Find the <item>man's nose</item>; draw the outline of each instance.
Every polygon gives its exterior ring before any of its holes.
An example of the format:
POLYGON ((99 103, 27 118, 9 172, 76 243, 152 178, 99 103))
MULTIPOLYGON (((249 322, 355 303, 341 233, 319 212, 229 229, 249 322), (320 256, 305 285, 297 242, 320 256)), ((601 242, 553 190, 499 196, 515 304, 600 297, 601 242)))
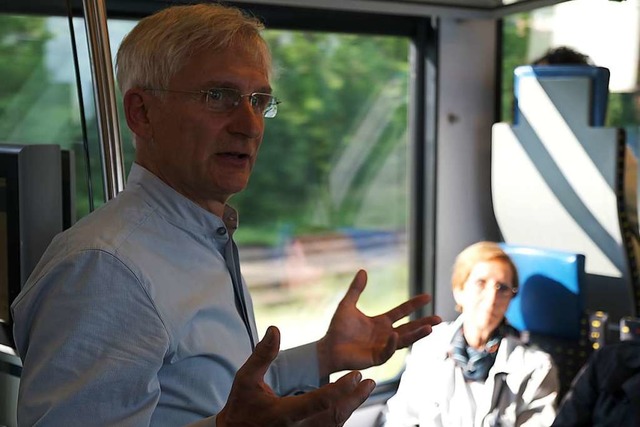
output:
POLYGON ((232 132, 239 133, 253 139, 261 136, 264 129, 264 117, 253 108, 250 97, 242 97, 237 105, 231 113, 233 119, 231 125, 232 132))

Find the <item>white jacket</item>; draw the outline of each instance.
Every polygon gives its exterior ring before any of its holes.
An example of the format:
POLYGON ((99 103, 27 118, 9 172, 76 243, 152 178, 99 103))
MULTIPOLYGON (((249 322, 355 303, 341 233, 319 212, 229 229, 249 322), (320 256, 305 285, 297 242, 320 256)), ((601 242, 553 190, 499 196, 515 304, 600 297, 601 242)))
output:
POLYGON ((468 427, 551 426, 556 414, 556 400, 559 383, 556 369, 548 353, 526 347, 515 337, 506 337, 502 339, 494 364, 485 383, 466 383, 462 371, 448 355, 454 334, 462 324, 462 315, 454 322, 436 326, 430 335, 414 344, 396 394, 387 403, 386 427, 441 426, 451 427, 455 426, 468 427), (474 402, 470 386, 475 388, 474 394, 478 400, 474 402))

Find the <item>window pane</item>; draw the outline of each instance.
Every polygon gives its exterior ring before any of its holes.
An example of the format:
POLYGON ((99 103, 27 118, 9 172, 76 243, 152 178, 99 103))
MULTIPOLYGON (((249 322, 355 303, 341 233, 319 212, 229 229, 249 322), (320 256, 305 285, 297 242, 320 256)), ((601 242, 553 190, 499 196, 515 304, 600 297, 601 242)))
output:
MULTIPOLYGON (((80 217, 89 212, 89 191, 87 183, 87 167, 83 139, 80 110, 68 19, 64 18, 0 14, 0 93, 0 143, 29 144, 58 144, 64 149, 72 150, 75 155, 76 177, 76 218, 80 217)), ((86 109, 89 144, 92 148, 89 156, 93 174, 93 185, 94 199, 103 201, 101 170, 90 76, 83 21, 78 19, 74 23, 79 49, 85 48, 80 53, 81 76, 85 79, 82 84, 85 95, 85 105, 92 106, 86 109)))
POLYGON ((610 93, 607 117, 607 126, 637 126, 640 122, 640 111, 638 78, 640 46, 640 0, 630 0, 623 2, 595 2, 588 0, 575 0, 529 12, 511 15, 504 19, 503 58, 503 108, 502 121, 512 120, 512 94, 513 70, 516 66, 530 63, 535 59, 541 56, 551 47, 567 46, 589 56, 595 65, 610 69, 610 93))
MULTIPOLYGON (((369 282, 358 306, 368 315, 380 314, 408 298, 407 208, 409 187, 407 165, 408 146, 407 117, 409 40, 405 38, 268 30, 264 33, 272 49, 275 70, 274 93, 281 101, 276 119, 266 119, 266 131, 257 163, 248 188, 231 199, 230 204, 239 210, 241 226, 234 236, 240 247, 243 274, 251 291, 260 335, 270 324, 280 327, 283 349, 303 344, 321 337, 328 326, 331 315, 358 269, 368 269, 369 282)), ((379 382, 399 375, 405 352, 398 352, 390 362, 367 373, 379 382)), ((111 46, 115 51, 133 22, 110 21, 111 46)), ((133 151, 129 143, 124 147, 127 167, 132 163, 133 151)))
MULTIPOLYGON (((282 99, 277 118, 269 121, 257 164, 248 188, 230 201, 240 210, 241 226, 237 233, 243 258, 243 273, 250 287, 261 333, 272 323, 282 329, 282 347, 291 347, 322 337, 335 308, 358 269, 365 268, 370 275, 358 308, 370 315, 382 313, 408 297, 408 262, 406 232, 408 212, 407 131, 408 40, 403 38, 286 31, 267 31, 266 36, 271 46, 277 75, 274 82, 274 93, 282 99)), ((381 381, 399 374, 403 356, 399 353, 392 362, 367 374, 381 381)))
POLYGON ((638 227, 637 213, 639 209, 637 163, 640 150, 640 83, 638 75, 640 68, 640 0, 630 0, 622 2, 595 2, 588 0, 576 0, 538 9, 531 12, 511 15, 504 20, 503 56, 502 121, 513 121, 513 71, 516 66, 530 63, 544 54, 550 48, 567 46, 589 57, 593 65, 604 67, 610 70, 609 91, 605 126, 625 128, 627 134, 625 164, 624 191, 627 219, 634 229, 638 227))

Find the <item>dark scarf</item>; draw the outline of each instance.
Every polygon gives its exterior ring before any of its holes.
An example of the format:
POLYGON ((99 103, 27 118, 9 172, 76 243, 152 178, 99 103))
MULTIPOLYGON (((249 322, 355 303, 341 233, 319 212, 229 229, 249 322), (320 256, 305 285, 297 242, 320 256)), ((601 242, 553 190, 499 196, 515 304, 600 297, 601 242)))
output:
POLYGON ((494 364, 500 343, 504 335, 500 328, 496 329, 482 350, 478 350, 470 347, 464 337, 462 327, 455 333, 452 342, 452 347, 450 353, 455 362, 462 370, 464 378, 468 381, 478 381, 483 382, 487 379, 489 371, 494 364))

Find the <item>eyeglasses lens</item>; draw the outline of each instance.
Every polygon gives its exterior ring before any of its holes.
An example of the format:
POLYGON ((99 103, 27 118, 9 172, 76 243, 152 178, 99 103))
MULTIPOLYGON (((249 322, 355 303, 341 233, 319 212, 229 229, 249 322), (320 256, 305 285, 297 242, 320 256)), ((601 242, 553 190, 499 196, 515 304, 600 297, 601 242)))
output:
POLYGON ((209 109, 216 112, 226 112, 230 111, 239 105, 243 97, 248 97, 251 105, 255 112, 267 118, 275 117, 277 110, 277 99, 269 94, 257 93, 243 95, 238 91, 234 89, 224 88, 211 89, 207 93, 207 104, 209 109))

